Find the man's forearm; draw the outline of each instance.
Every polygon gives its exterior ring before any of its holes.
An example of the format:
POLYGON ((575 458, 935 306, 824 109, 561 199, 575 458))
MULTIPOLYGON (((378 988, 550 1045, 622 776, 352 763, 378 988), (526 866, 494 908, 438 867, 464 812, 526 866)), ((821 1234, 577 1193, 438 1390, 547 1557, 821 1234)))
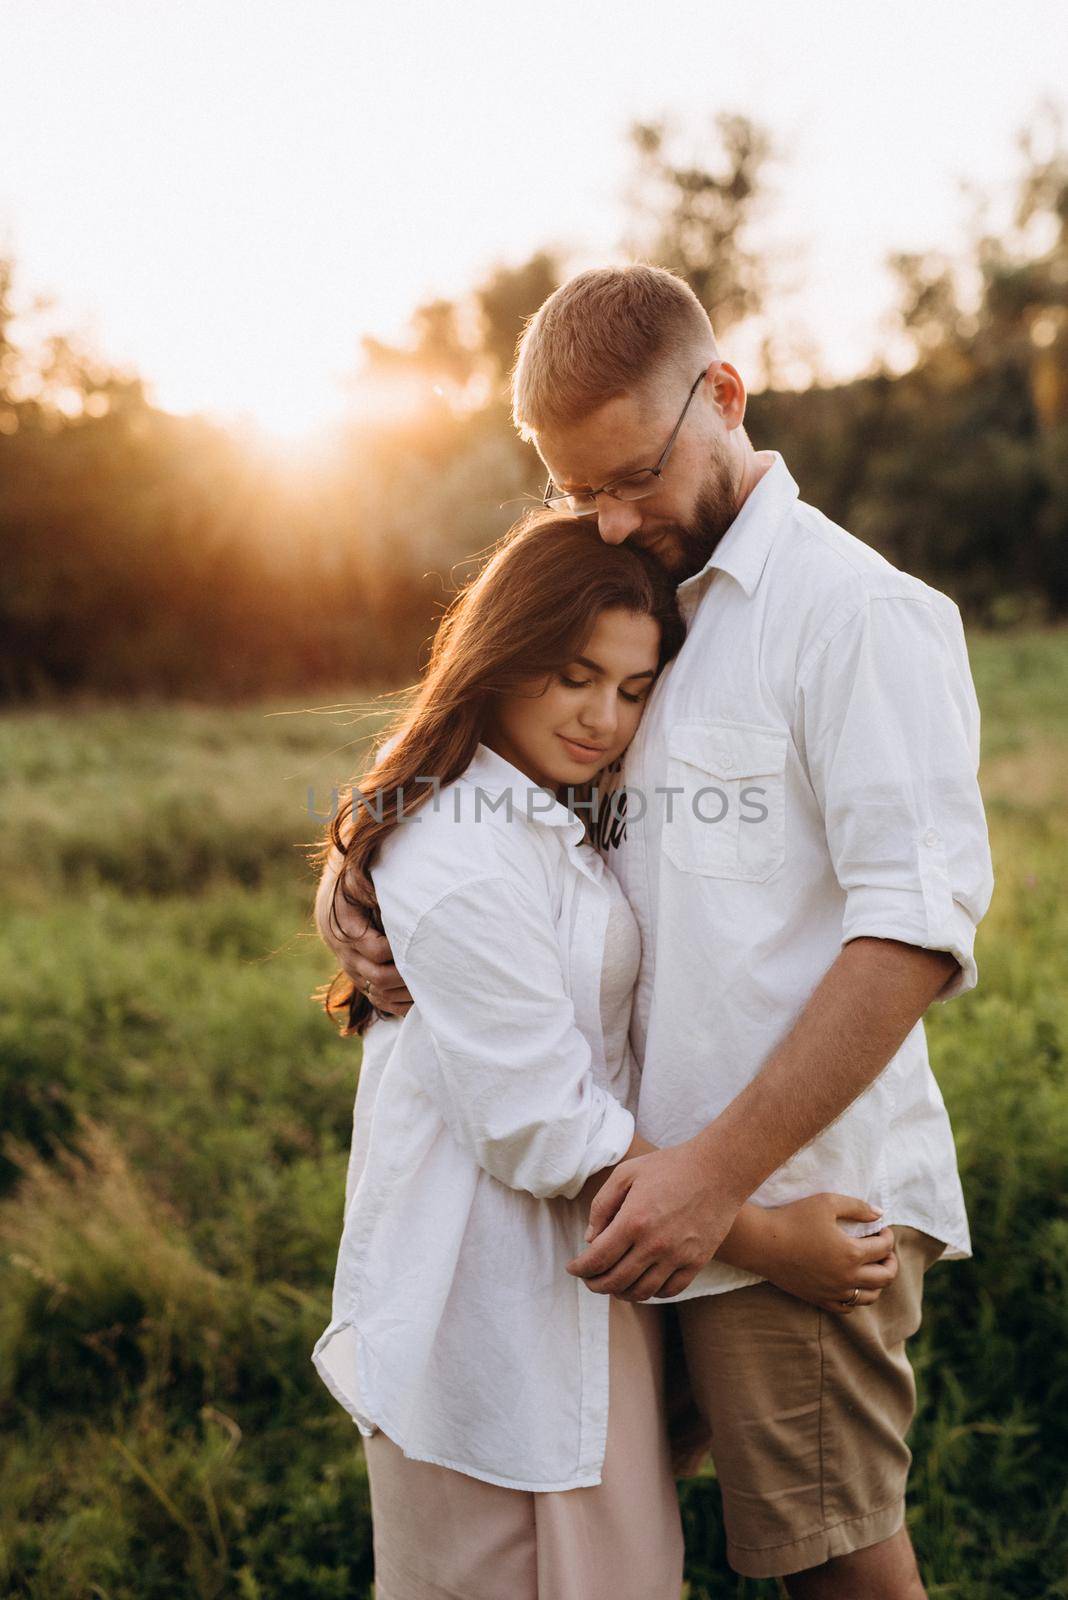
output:
POLYGON ((846 945, 811 997, 787 1037, 775 1049, 755 1079, 695 1138, 710 1172, 727 1185, 740 1206, 773 1172, 831 1123, 877 1078, 958 966, 953 956, 887 940, 862 938, 846 945))

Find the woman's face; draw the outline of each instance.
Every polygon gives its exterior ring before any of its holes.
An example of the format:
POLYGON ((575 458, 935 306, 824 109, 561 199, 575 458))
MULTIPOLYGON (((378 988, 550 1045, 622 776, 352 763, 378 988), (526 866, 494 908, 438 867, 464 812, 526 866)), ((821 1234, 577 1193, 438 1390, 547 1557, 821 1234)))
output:
POLYGON ((652 617, 620 609, 602 610, 578 653, 553 674, 544 693, 504 696, 497 703, 494 721, 482 741, 540 785, 553 790, 585 784, 623 752, 637 728, 642 709, 656 675, 660 643, 660 626, 652 617))

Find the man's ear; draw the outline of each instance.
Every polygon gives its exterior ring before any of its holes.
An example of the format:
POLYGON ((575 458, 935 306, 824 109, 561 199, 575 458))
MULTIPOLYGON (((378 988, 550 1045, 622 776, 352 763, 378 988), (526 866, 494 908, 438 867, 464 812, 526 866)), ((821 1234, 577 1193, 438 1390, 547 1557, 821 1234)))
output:
POLYGON ((743 379, 735 367, 727 362, 719 361, 708 375, 708 380, 712 385, 713 399, 728 430, 733 430, 743 425, 747 401, 747 393, 743 379))

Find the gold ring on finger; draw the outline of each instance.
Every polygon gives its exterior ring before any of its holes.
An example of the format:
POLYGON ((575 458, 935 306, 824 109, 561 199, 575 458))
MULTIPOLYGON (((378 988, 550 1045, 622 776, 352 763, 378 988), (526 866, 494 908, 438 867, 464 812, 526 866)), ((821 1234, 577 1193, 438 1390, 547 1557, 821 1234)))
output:
POLYGON ((852 1307, 856 1304, 859 1298, 860 1290, 859 1286, 854 1288, 851 1296, 847 1299, 840 1301, 839 1304, 844 1308, 852 1307))

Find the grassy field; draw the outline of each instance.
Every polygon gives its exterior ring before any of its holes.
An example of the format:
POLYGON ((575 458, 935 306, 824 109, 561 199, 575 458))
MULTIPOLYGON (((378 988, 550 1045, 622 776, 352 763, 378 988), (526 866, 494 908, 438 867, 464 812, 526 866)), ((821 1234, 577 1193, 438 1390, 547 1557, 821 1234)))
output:
MULTIPOLYGON (((307 998, 333 968, 309 924, 313 878, 303 849, 319 832, 313 816, 357 762, 360 730, 340 709, 312 712, 291 703, 240 708, 73 706, 0 718, 2 951, 0 963, 0 1279, 0 1591, 42 1600, 239 1596, 246 1600, 361 1600, 372 1593, 368 1496, 357 1432, 314 1374, 309 1351, 328 1318, 358 1055, 307 998)), ((1065 1200, 1068 907, 1068 634, 975 638, 972 657, 984 715, 984 773, 999 884, 979 941, 980 988, 931 1016, 932 1055, 956 1128, 978 1257, 931 1273, 925 1327, 913 1350, 920 1388, 910 1522, 933 1598, 1068 1597, 1068 1211, 1065 1200)), ((714 1480, 700 1477, 684 1487, 692 1600, 770 1596, 773 1586, 735 1580, 723 1565, 714 1480)))

